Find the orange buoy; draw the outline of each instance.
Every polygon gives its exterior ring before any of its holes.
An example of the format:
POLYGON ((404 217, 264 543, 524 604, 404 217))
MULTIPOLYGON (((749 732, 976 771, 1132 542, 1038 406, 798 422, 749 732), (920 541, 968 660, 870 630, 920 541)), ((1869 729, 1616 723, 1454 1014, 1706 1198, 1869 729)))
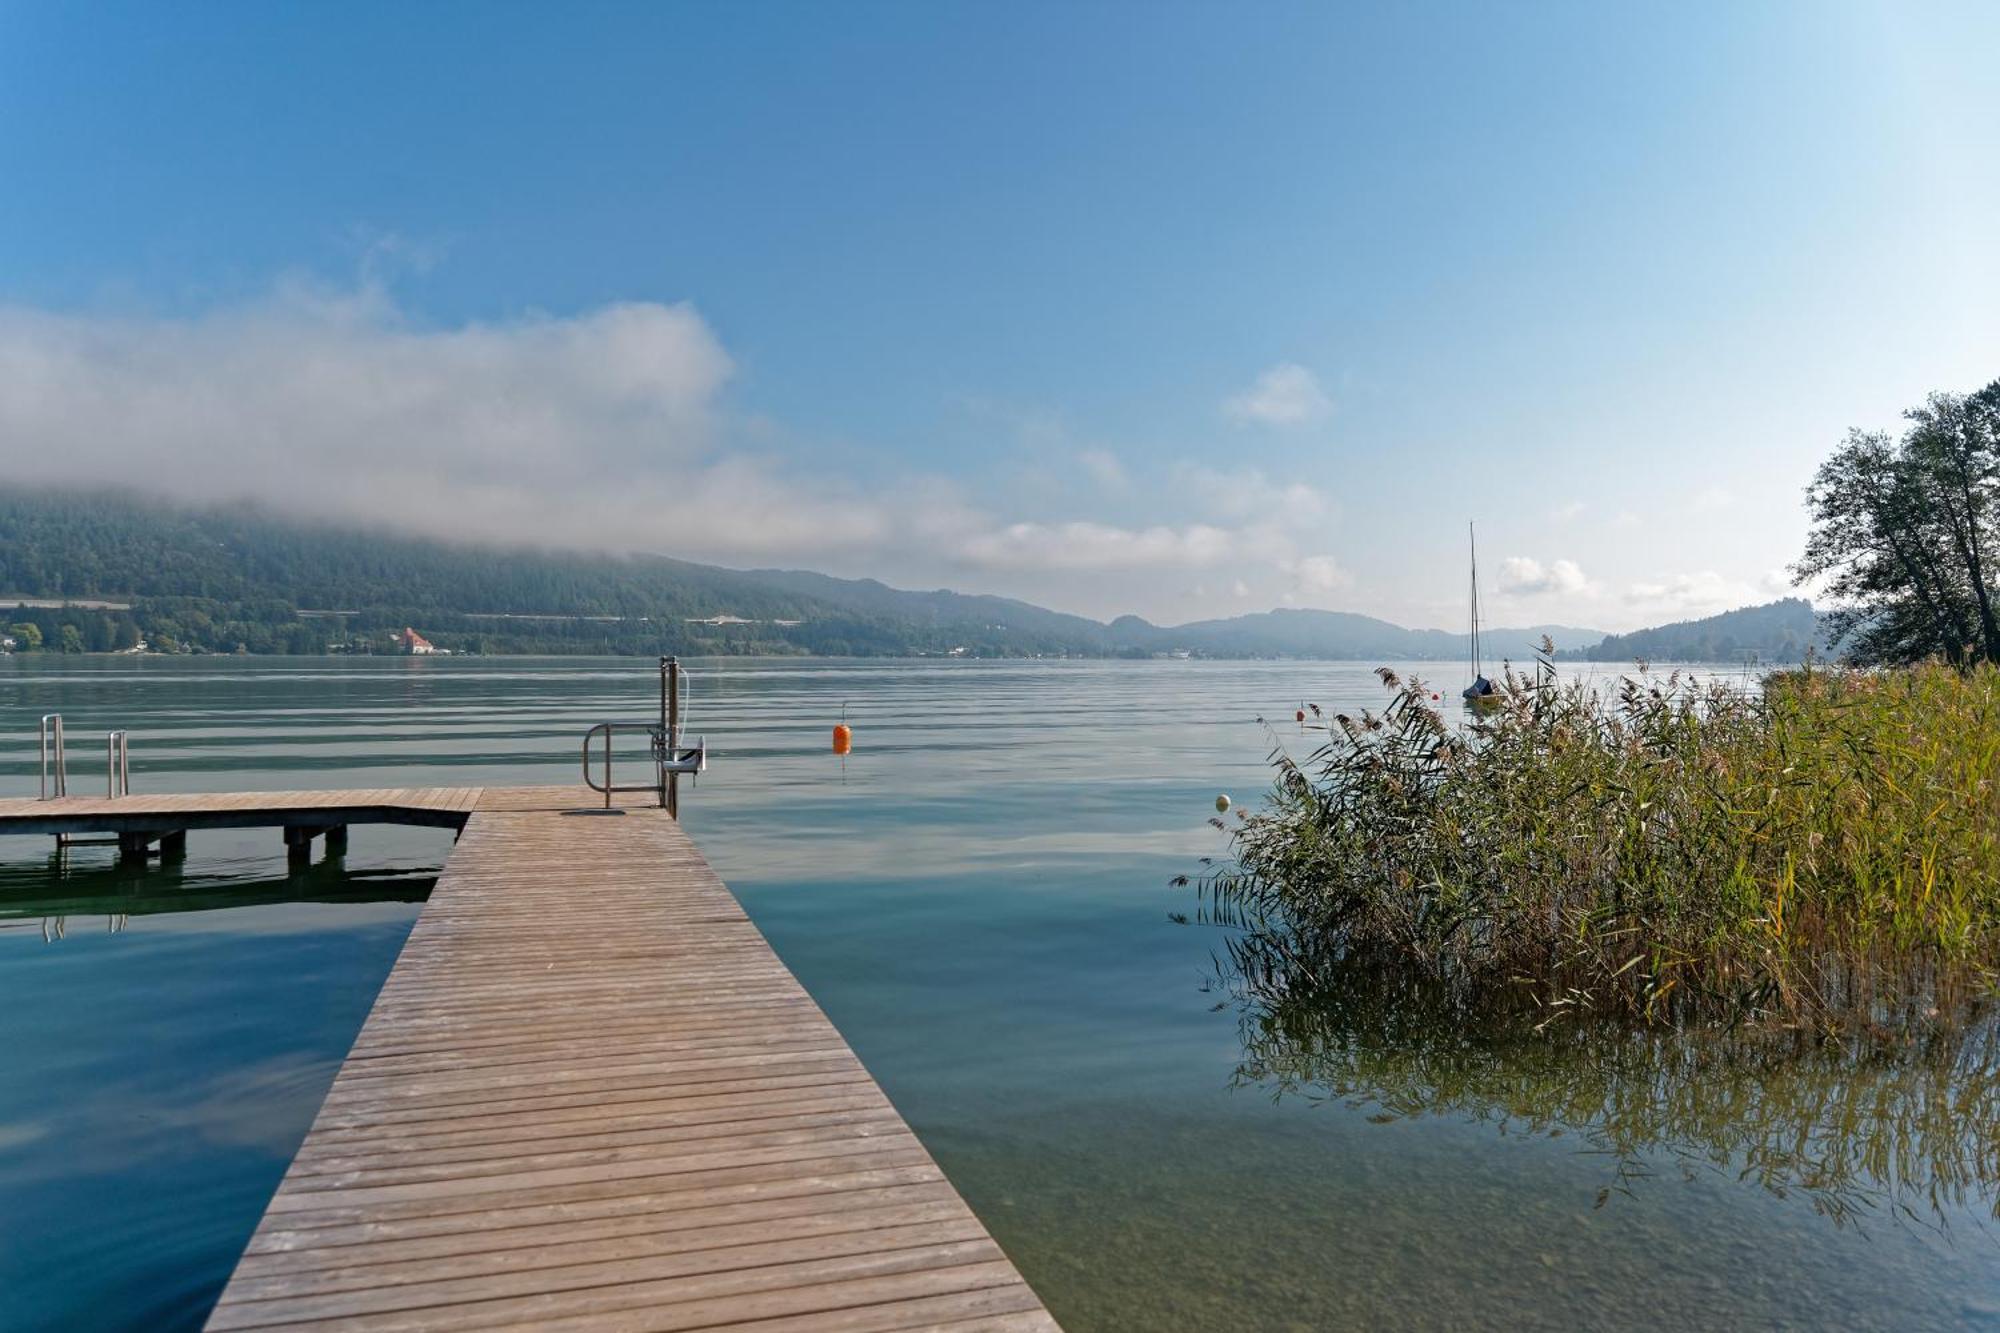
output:
POLYGON ((834 726, 832 734, 832 747, 834 754, 846 756, 852 749, 852 732, 850 727, 843 722, 834 726))

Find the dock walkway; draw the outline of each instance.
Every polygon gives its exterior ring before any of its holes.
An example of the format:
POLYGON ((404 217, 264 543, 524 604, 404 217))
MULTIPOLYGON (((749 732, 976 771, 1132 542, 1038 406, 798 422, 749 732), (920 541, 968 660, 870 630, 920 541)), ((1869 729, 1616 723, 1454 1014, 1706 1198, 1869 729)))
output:
POLYGON ((657 808, 603 809, 577 787, 0 802, 0 831, 130 831, 266 822, 459 822, 461 837, 320 1111, 208 1323, 211 1329, 352 1327, 433 1330, 525 1325, 548 1329, 1055 1329, 1054 1321, 803 987, 785 967, 673 818, 657 808))

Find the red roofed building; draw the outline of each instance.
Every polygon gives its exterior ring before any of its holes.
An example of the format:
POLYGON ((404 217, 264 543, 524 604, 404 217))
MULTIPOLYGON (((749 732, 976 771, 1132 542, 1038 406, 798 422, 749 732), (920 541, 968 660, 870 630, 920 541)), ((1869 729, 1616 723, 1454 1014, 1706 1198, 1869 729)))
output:
POLYGON ((435 646, 412 628, 406 627, 404 631, 395 638, 400 652, 409 655, 429 655, 438 652, 435 646))

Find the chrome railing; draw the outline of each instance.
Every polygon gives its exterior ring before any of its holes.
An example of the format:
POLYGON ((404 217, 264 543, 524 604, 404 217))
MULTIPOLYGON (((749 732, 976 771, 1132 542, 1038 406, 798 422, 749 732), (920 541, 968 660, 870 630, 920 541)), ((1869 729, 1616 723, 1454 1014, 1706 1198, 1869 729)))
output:
POLYGON ((40 798, 46 800, 66 796, 66 782, 63 724, 61 714, 42 715, 40 727, 40 769, 41 775, 40 798))
POLYGON ((107 780, 107 798, 114 798, 130 795, 129 731, 121 729, 108 732, 106 736, 107 780))
MULTIPOLYGON (((39 738, 40 780, 39 795, 44 800, 67 797, 66 745, 63 718, 59 713, 41 716, 39 738)), ((118 729, 107 733, 105 739, 107 799, 130 795, 130 740, 128 730, 118 729)))
POLYGON ((705 737, 692 746, 684 745, 680 732, 683 672, 674 656, 660 659, 661 686, 659 723, 605 722, 588 729, 582 743, 583 780, 591 790, 603 793, 607 810, 615 793, 656 793, 660 807, 677 817, 678 780, 683 774, 692 777, 706 770, 705 737), (643 784, 617 784, 613 777, 614 736, 619 730, 646 732, 654 768, 654 781, 643 784), (593 777, 592 743, 602 736, 599 764, 602 780, 593 777))

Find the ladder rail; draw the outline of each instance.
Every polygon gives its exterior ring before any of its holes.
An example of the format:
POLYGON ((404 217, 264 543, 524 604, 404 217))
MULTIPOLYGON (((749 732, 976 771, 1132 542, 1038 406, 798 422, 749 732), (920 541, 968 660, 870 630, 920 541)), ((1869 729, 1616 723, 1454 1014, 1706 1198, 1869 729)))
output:
POLYGON ((130 795, 129 731, 122 729, 106 733, 107 798, 114 799, 130 795))
POLYGON ((40 799, 58 799, 67 795, 63 723, 61 713, 42 715, 40 726, 40 799))

